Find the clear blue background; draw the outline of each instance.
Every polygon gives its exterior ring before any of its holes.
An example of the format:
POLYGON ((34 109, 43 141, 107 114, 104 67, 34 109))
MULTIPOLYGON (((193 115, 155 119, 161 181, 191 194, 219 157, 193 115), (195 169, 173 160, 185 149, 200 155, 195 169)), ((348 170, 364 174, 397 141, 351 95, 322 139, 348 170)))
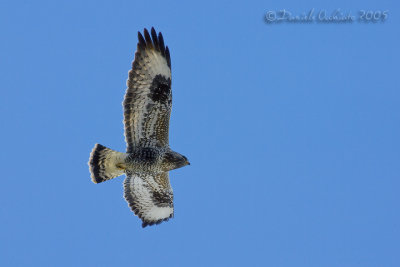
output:
POLYGON ((399 4, 395 1, 324 2, 308 1, 197 1, 193 2, 135 1, 0 1, 1 136, 0 237, 0 266, 400 266, 400 164, 400 108, 399 53, 400 41, 399 4), (175 195, 175 218, 166 223, 142 229, 140 220, 132 214, 123 198, 122 177, 97 186, 91 182, 87 164, 90 151, 96 142, 121 151, 125 150, 121 106, 126 86, 127 74, 136 49, 137 31, 152 26, 162 32, 172 55, 173 86, 174 100, 170 131, 171 147, 189 157, 192 165, 172 172, 170 176, 175 195), (389 10, 388 20, 383 23, 319 24, 291 24, 267 25, 262 21, 266 11, 283 9, 300 14, 311 9, 332 11, 338 8, 358 16, 358 10, 389 10))

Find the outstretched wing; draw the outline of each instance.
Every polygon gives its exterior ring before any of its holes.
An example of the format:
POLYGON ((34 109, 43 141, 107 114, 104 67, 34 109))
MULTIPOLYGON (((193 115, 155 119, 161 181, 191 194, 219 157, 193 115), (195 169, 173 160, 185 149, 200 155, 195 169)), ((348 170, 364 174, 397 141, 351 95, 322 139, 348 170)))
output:
POLYGON ((127 176, 124 182, 124 196, 131 209, 143 222, 142 227, 161 223, 162 221, 166 221, 173 217, 173 192, 170 185, 168 171, 156 174, 146 173, 127 173, 127 176))
POLYGON ((151 38, 147 29, 144 29, 144 38, 139 31, 137 49, 127 83, 128 88, 123 102, 124 112, 125 136, 127 144, 127 152, 130 153, 135 146, 159 146, 161 147, 168 146, 169 142, 168 136, 169 130, 169 122, 172 103, 171 80, 171 67, 169 49, 165 47, 161 32, 157 35, 153 27, 151 30, 151 38))

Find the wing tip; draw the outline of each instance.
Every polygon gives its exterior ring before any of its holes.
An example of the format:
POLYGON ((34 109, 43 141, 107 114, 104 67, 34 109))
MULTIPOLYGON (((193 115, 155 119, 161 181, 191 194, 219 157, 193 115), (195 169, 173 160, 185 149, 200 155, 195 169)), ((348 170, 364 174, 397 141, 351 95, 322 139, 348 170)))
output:
POLYGON ((157 33, 154 27, 151 27, 150 34, 146 27, 143 31, 144 37, 140 31, 138 33, 138 50, 144 50, 148 49, 155 50, 161 53, 161 54, 166 60, 169 68, 171 68, 171 64, 170 53, 168 46, 165 46, 163 36, 161 32, 157 33))
POLYGON ((142 221, 142 228, 144 228, 148 226, 152 226, 161 224, 163 222, 169 221, 169 219, 173 217, 173 212, 169 217, 155 221, 147 221, 144 219, 139 217, 142 221))

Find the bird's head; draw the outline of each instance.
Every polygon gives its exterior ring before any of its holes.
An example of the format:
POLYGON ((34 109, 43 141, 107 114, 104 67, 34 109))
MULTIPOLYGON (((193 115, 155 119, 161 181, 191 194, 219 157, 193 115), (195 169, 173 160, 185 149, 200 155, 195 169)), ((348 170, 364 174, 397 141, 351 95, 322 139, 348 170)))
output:
POLYGON ((189 165, 190 165, 190 163, 187 158, 186 156, 181 155, 181 154, 174 151, 170 151, 166 153, 165 152, 162 163, 164 172, 165 171, 167 171, 183 167, 189 165))
POLYGON ((190 165, 190 163, 187 158, 187 157, 182 155, 183 159, 184 159, 186 164, 185 163, 185 167, 186 165, 190 165))

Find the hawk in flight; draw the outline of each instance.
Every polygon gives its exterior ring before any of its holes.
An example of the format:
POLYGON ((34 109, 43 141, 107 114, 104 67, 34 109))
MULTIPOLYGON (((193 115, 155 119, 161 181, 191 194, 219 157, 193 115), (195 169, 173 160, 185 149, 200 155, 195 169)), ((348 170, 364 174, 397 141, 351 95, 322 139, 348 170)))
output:
POLYGON ((150 33, 144 28, 144 37, 139 31, 137 49, 127 83, 127 89, 123 103, 124 113, 125 138, 127 145, 126 153, 115 151, 99 144, 95 145, 90 155, 89 164, 92 181, 97 184, 119 176, 125 173, 126 177, 124 184, 124 196, 131 209, 142 221, 142 227, 161 223, 173 217, 173 193, 169 179, 169 171, 175 169, 183 167, 190 164, 186 157, 170 149, 169 144, 169 124, 172 102, 171 79, 171 65, 169 48, 164 45, 163 36, 152 28, 150 33))

